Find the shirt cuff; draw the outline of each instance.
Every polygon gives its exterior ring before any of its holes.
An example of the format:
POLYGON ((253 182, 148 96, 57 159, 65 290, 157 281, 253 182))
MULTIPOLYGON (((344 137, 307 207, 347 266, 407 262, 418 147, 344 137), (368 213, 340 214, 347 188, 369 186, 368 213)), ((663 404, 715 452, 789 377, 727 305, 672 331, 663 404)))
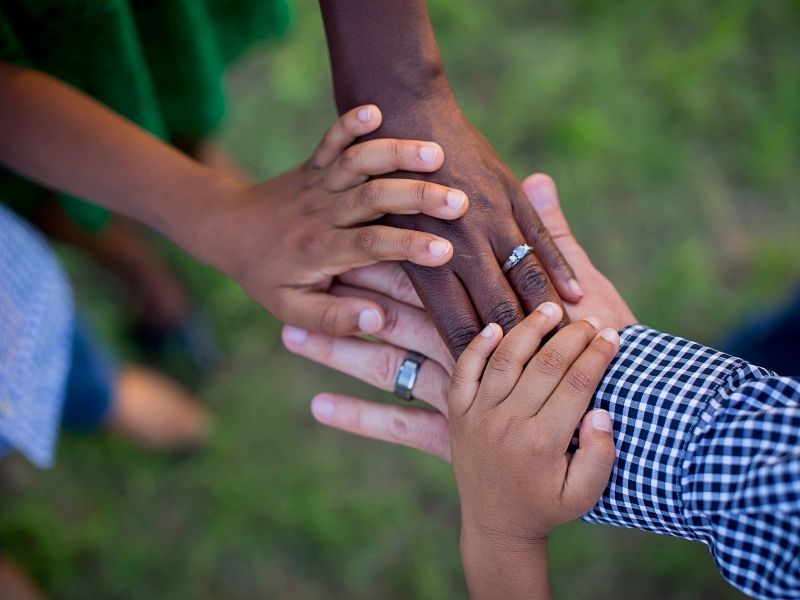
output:
POLYGON ((587 521, 640 529, 701 541, 701 533, 693 529, 684 516, 681 483, 683 457, 695 424, 720 387, 725 385, 744 361, 682 338, 662 333, 637 324, 622 331, 620 350, 605 375, 595 395, 594 408, 606 409, 612 417, 617 459, 608 487, 594 508, 583 517, 587 521))

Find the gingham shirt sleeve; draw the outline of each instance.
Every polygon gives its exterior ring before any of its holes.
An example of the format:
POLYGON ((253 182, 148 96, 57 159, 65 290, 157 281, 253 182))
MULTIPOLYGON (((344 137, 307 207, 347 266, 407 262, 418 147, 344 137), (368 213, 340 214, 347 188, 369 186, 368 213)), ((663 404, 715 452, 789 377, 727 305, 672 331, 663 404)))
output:
POLYGON ((636 325, 623 331, 621 348, 595 395, 595 406, 611 412, 618 458, 609 485, 597 505, 583 518, 588 521, 637 528, 703 542, 709 547, 724 578, 747 594, 765 598, 800 598, 800 380, 778 376, 767 370, 693 342, 636 325))

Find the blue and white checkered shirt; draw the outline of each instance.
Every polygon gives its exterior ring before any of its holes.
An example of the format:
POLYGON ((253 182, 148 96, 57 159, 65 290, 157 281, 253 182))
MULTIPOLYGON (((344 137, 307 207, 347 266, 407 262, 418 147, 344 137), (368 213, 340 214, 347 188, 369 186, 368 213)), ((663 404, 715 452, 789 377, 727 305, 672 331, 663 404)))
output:
POLYGON ((63 402, 63 389, 69 364, 73 317, 73 311, 70 287, 55 257, 41 236, 25 222, 0 205, 0 452, 12 448, 22 453, 37 466, 46 467, 52 464, 63 402))
POLYGON ((800 380, 784 377, 696 343, 636 325, 622 331, 622 346, 595 396, 595 406, 611 412, 618 458, 611 481, 597 505, 584 517, 586 521, 654 531, 707 544, 723 576, 743 592, 760 598, 800 599, 800 380))

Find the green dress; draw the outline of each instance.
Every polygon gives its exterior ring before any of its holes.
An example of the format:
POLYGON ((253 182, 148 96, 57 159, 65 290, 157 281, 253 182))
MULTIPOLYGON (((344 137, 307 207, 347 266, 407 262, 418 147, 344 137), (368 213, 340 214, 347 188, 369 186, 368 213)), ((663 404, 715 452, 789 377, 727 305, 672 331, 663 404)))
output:
MULTIPOLYGON (((288 27, 291 14, 287 0, 22 0, 0 4, 0 61, 12 62, 43 71, 80 89, 163 139, 200 140, 209 135, 224 116, 226 104, 222 86, 224 68, 246 47, 257 41, 280 36, 288 27)), ((0 174, 0 194, 5 201, 18 208, 31 207, 42 191, 5 171, 0 174)), ((64 206, 78 225, 89 230, 101 230, 109 217, 104 210, 77 200, 64 198, 64 206)))

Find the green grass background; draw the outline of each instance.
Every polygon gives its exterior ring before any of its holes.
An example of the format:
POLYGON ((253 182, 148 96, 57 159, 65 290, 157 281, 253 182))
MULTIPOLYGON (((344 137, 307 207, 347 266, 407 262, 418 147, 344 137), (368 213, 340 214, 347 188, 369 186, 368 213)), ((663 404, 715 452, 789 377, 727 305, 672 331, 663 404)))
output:
MULTIPOLYGON (((650 2, 583 0, 430 0, 430 9, 454 87, 465 110, 521 178, 532 171, 548 171, 559 184, 563 204, 578 237, 598 265, 616 283, 642 322, 709 343, 754 311, 776 304, 800 278, 800 144, 800 9, 795 1, 650 2)), ((420 453, 350 438, 313 423, 307 405, 314 391, 335 390, 378 396, 369 389, 286 354, 279 345, 278 324, 231 283, 168 247, 167 252, 213 321, 224 355, 223 365, 200 382, 200 395, 217 413, 217 432, 209 450, 184 461, 143 453, 113 438, 64 436, 56 469, 41 474, 16 461, 3 466, 0 536, 7 551, 20 560, 55 598, 457 598, 465 595, 458 555, 458 504, 449 467, 420 453)), ((293 31, 282 43, 253 48, 230 74, 231 108, 219 142, 255 173, 268 178, 306 158, 334 116, 325 45, 316 2, 299 0, 293 31)), ((564 598, 732 598, 738 595, 722 581, 704 547, 638 532, 573 523, 552 537, 552 573, 557 596, 564 598)), ((68 252, 79 298, 93 323, 127 355, 132 352, 123 335, 128 318, 116 287, 84 259, 68 252)))

